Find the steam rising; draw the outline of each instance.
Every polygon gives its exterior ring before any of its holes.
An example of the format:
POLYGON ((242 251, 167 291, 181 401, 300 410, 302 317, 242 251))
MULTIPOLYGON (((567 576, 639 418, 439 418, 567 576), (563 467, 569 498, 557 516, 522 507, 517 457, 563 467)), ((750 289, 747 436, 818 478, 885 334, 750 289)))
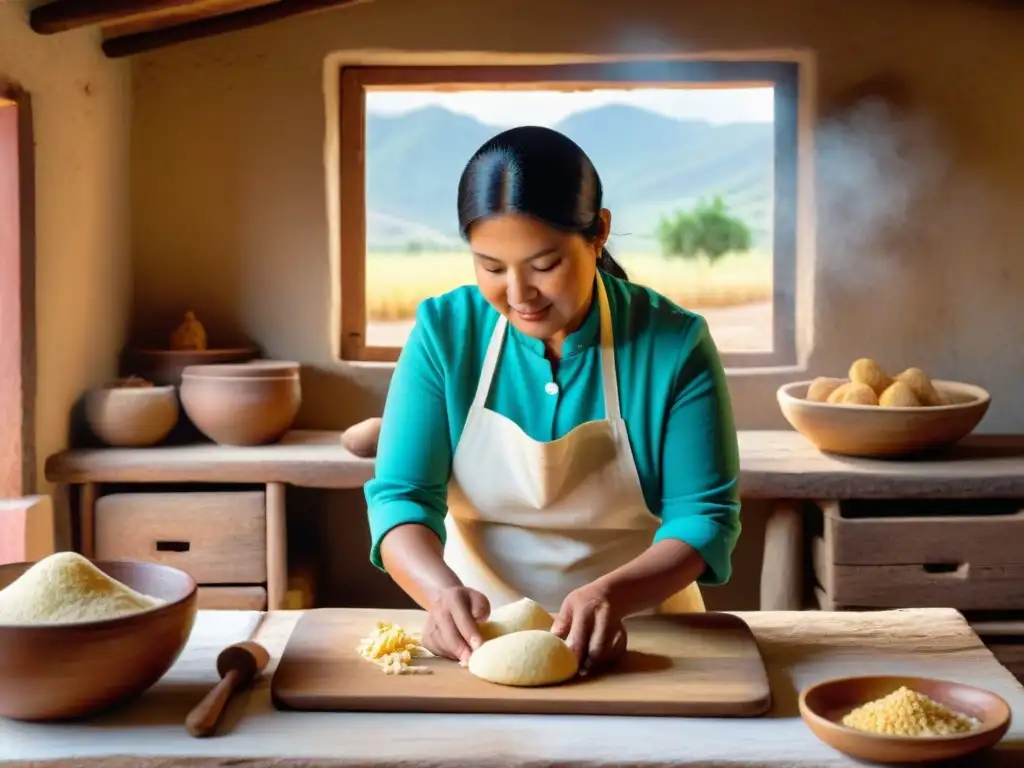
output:
POLYGON ((922 211, 942 186, 953 165, 935 123, 926 113, 907 111, 879 97, 871 97, 836 115, 825 119, 817 128, 818 218, 819 240, 823 257, 820 268, 851 288, 903 276, 922 265, 909 263, 925 249, 905 246, 934 238, 943 224, 922 211))

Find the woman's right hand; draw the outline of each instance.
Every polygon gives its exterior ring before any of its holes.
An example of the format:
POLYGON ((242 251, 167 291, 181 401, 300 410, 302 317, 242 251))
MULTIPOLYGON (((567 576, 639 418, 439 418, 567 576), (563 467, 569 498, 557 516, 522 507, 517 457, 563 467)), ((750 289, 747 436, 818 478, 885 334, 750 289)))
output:
POLYGON ((477 623, 488 618, 490 611, 489 601, 482 593, 464 586, 454 586, 442 589, 430 607, 421 637, 422 644, 433 654, 456 660, 465 666, 470 655, 483 642, 477 623))

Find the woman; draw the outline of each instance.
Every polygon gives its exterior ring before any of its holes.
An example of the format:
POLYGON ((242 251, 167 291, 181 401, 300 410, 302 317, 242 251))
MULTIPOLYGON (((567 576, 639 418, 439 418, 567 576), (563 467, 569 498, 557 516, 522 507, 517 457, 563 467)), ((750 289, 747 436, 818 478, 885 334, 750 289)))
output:
POLYGON ((738 449, 723 368, 704 320, 647 288, 634 285, 604 247, 612 225, 597 172, 581 148, 560 133, 535 126, 503 131, 476 151, 463 172, 458 191, 459 226, 473 253, 477 282, 423 302, 395 370, 384 411, 374 479, 365 486, 372 541, 371 560, 428 612, 422 642, 434 653, 465 662, 481 641, 476 625, 495 607, 529 596, 557 616, 553 630, 570 643, 585 672, 611 661, 626 646, 622 618, 639 612, 704 610, 697 584, 718 585, 730 579, 732 552, 739 534, 738 449))

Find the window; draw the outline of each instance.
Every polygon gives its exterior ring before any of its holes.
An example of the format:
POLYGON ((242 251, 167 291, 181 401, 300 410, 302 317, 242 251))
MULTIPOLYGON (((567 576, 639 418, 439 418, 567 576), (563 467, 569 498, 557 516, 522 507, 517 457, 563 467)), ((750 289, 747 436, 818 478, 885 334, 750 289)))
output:
POLYGON ((345 68, 341 73, 340 128, 341 338, 343 360, 396 361, 420 301, 475 280, 468 248, 458 236, 456 197, 458 177, 473 151, 489 137, 512 125, 546 124, 569 135, 590 155, 603 180, 606 206, 613 212, 610 250, 634 280, 705 316, 727 367, 782 365, 796 363, 795 324, 798 65, 794 63, 661 61, 539 66, 345 68))

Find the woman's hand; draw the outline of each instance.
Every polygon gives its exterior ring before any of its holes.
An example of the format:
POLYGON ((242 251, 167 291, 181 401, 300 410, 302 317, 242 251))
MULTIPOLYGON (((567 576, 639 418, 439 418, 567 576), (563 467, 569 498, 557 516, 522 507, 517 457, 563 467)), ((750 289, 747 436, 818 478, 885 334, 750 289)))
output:
POLYGON ((618 659, 625 652, 627 638, 621 615, 617 611, 602 588, 593 583, 573 591, 565 598, 551 631, 566 641, 579 660, 581 675, 597 671, 618 659))
POLYGON ((470 655, 483 642, 476 622, 485 620, 489 616, 490 608, 487 598, 481 592, 462 586, 452 586, 441 590, 429 609, 421 640, 423 646, 436 655, 456 660, 465 665, 470 655))

